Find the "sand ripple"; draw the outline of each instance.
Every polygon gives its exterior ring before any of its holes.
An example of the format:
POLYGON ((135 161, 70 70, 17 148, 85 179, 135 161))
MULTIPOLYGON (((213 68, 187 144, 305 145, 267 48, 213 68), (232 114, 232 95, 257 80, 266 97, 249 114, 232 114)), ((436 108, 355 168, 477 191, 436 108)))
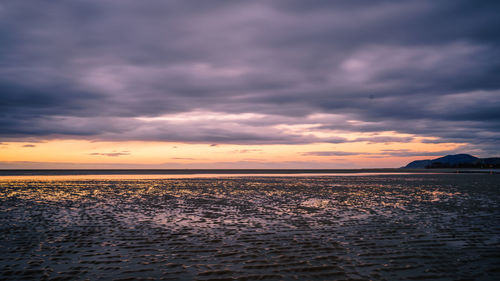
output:
POLYGON ((34 181, 26 180, 0 181, 0 280, 71 280, 78 279, 101 280, 309 280, 454 280, 459 279, 500 280, 500 175, 446 175, 401 175, 358 177, 304 177, 193 179, 129 180, 34 181))

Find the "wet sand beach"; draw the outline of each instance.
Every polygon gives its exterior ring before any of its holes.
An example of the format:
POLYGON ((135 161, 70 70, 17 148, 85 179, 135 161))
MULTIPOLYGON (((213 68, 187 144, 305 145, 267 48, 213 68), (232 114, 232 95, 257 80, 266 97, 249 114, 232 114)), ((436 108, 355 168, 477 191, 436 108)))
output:
POLYGON ((0 280, 304 280, 500 280, 500 174, 420 174, 414 175, 238 177, 163 179, 90 179, 70 180, 0 179, 0 280))

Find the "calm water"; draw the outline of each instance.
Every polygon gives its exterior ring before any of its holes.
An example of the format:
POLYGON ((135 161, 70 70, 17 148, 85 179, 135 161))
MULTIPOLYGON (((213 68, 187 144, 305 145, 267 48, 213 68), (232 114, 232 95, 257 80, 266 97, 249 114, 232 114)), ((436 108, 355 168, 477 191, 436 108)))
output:
POLYGON ((428 174, 424 175, 394 175, 279 177, 228 177, 169 179, 154 179, 52 178, 48 179, 0 178, 0 279, 71 280, 75 279, 104 280, 162 279, 171 280, 255 280, 259 279, 292 280, 385 280, 455 280, 459 279, 500 280, 500 175, 448 174, 428 174))

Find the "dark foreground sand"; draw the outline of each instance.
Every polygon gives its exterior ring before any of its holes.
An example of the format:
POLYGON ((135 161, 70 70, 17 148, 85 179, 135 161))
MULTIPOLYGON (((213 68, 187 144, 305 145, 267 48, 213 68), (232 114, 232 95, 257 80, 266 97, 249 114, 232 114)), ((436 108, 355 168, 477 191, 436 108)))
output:
POLYGON ((203 179, 40 181, 21 180, 0 181, 0 279, 69 280, 79 279, 102 280, 164 279, 169 280, 259 280, 263 279, 376 280, 500 280, 500 175, 401 175, 334 177, 271 177, 203 179))

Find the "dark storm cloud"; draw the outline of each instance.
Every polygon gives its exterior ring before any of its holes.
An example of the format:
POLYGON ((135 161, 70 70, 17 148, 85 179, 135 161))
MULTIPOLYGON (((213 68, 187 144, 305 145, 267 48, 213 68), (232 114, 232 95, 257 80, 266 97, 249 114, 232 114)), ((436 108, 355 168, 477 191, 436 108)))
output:
MULTIPOLYGON (((317 129, 362 132, 393 131, 437 138, 435 142, 463 142, 489 153, 498 151, 495 145, 500 139, 500 26, 498 1, 272 1, 177 1, 159 2, 121 1, 11 1, 0 2, 0 138, 8 140, 30 137, 42 139, 56 137, 120 140, 155 140, 212 143, 278 143, 343 142, 341 138, 324 138, 275 128, 280 125, 315 124, 317 129), (146 121, 141 118, 195 111, 212 112, 227 114, 254 113, 253 117, 233 120, 213 119, 189 122, 163 121, 146 121), (334 120, 311 118, 315 114, 331 114, 342 117, 334 120)), ((412 137, 393 139, 375 138, 356 140, 376 142, 411 141, 412 137)))

